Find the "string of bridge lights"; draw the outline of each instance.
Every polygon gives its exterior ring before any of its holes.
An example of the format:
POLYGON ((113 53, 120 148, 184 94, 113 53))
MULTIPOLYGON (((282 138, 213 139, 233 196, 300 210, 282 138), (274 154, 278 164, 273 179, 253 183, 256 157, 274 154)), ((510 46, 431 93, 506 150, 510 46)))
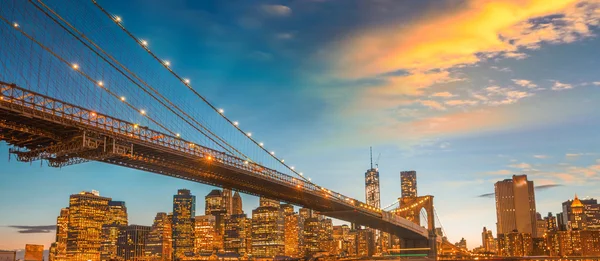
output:
POLYGON ((417 206, 422 204, 429 200, 429 197, 426 197, 417 202, 405 207, 396 209, 392 211, 396 213, 399 212, 403 212, 413 208, 417 207, 417 206))
MULTIPOLYGON (((181 82, 191 91, 222 117, 227 122, 245 136, 252 142, 292 172, 297 175, 306 182, 320 189, 335 198, 355 204, 360 201, 342 195, 332 191, 313 183, 311 177, 305 177, 303 173, 296 170, 294 166, 287 165, 284 159, 275 156, 275 151, 270 151, 266 149, 264 143, 258 141, 254 138, 252 133, 242 130, 239 122, 229 119, 225 114, 225 109, 216 107, 203 96, 198 93, 191 85, 191 79, 183 77, 173 70, 171 66, 171 61, 159 58, 150 48, 148 40, 137 37, 127 29, 125 27, 121 16, 111 14, 107 11, 94 0, 93 3, 108 17, 120 28, 141 47, 181 82)), ((380 208, 373 207, 361 203, 360 206, 366 209, 378 212, 384 211, 380 208)), ((247 164, 247 160, 243 163, 247 164)))
POLYGON ((159 58, 154 52, 150 50, 148 40, 134 36, 131 32, 124 27, 122 17, 110 14, 97 3, 97 1, 93 1, 96 6, 104 13, 118 26, 140 46, 164 67, 178 79, 190 90, 200 98, 231 125, 239 131, 254 143, 291 171, 313 185, 318 186, 312 183, 310 178, 304 177, 304 173, 296 171, 294 166, 285 165, 285 160, 275 156, 275 152, 267 150, 264 146, 264 143, 252 138, 252 133, 243 130, 238 126, 240 125, 238 121, 234 121, 225 116, 225 112, 223 108, 218 108, 211 103, 205 98, 194 90, 191 85, 191 79, 182 77, 171 68, 171 61, 159 58))
MULTIPOLYGON (((96 80, 88 74, 84 72, 81 68, 79 64, 75 63, 71 63, 66 60, 59 55, 54 52, 49 48, 28 34, 21 28, 17 22, 13 22, 12 25, 16 30, 48 52, 60 61, 71 68, 78 73, 91 82, 95 85, 99 87, 106 92, 111 96, 121 101, 127 106, 132 109, 139 112, 142 116, 148 119, 158 126, 162 128, 168 132, 172 135, 179 135, 166 127, 148 115, 145 109, 138 108, 129 102, 127 102, 125 96, 120 96, 112 91, 106 87, 104 82, 100 80, 96 80)), ((7 19, 0 15, 0 20, 2 20, 6 23, 9 23, 7 19)), ((97 113, 91 111, 90 116, 93 117, 98 117, 97 113)), ((136 129, 140 126, 137 123, 132 126, 136 129)))

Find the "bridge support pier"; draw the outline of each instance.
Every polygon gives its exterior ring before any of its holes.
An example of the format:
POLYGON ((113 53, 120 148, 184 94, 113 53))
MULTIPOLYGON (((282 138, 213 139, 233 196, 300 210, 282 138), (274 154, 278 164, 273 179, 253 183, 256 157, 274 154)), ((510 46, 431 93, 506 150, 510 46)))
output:
POLYGON ((401 239, 401 249, 407 250, 402 253, 410 255, 412 254, 419 255, 426 255, 429 259, 433 260, 437 260, 437 236, 435 232, 431 231, 428 238, 418 239, 401 239), (414 249, 416 250, 409 250, 414 249))

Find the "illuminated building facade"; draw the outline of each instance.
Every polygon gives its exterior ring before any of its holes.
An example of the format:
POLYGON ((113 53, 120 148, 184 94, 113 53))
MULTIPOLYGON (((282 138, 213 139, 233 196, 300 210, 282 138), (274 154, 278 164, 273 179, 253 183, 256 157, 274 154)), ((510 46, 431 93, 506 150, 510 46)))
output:
POLYGON ((42 245, 26 244, 25 249, 24 261, 43 261, 44 259, 44 246, 42 245))
POLYGON ((532 181, 528 181, 526 175, 513 175, 512 179, 507 179, 495 183, 496 212, 497 214, 497 231, 498 235, 502 234, 511 233, 516 230, 520 233, 527 233, 533 237, 537 237, 537 231, 536 227, 537 223, 534 189, 534 185, 532 181))
POLYGON ((146 240, 151 229, 151 226, 130 225, 128 226, 122 226, 119 234, 117 244, 117 249, 118 255, 121 260, 130 261, 139 261, 146 260, 145 254, 146 254, 145 248, 146 244, 146 240))
POLYGON ((239 193, 239 192, 236 191, 233 196, 232 199, 232 214, 235 215, 243 214, 243 208, 242 199, 239 193))
POLYGON ((67 255, 66 247, 67 243, 67 237, 69 213, 69 208, 61 208, 60 214, 57 218, 56 235, 56 241, 53 243, 49 252, 49 257, 50 261, 66 261, 67 255))
POLYGON ((289 213, 289 209, 285 209, 283 210, 285 217, 285 230, 284 234, 285 244, 285 255, 292 257, 298 257, 302 256, 302 247, 303 243, 302 240, 303 236, 304 224, 303 220, 299 214, 293 212, 293 207, 292 209, 292 213, 289 213))
POLYGON ((266 198, 261 196, 259 199, 259 206, 262 207, 275 207, 279 208, 280 206, 280 202, 277 200, 266 198))
POLYGON ((576 194, 575 197, 571 204, 571 206, 569 218, 569 222, 571 230, 582 230, 586 229, 587 217, 584 212, 584 205, 578 198, 576 194))
POLYGON ((373 241, 374 234, 372 230, 370 229, 358 229, 357 232, 357 238, 356 242, 357 248, 357 256, 362 257, 369 257, 373 256, 375 248, 374 243, 373 245, 374 239, 373 241))
POLYGON ((371 168, 365 174, 365 186, 366 204, 376 208, 380 208, 380 190, 379 177, 379 173, 377 169, 371 168))
POLYGON ((171 220, 167 214, 163 212, 159 212, 155 217, 154 221, 149 232, 148 233, 148 237, 146 241, 145 251, 148 261, 156 261, 171 260, 172 256, 172 238, 171 233, 172 233, 170 224, 171 220))
POLYGON ((299 210, 299 214, 302 219, 305 220, 305 219, 313 217, 313 211, 311 209, 305 208, 300 208, 299 210))
POLYGON ((468 250, 467 248, 467 244, 466 239, 462 238, 461 239, 459 242, 455 243, 455 246, 463 250, 468 250))
POLYGON ((224 250, 227 252, 233 252, 243 256, 247 254, 248 245, 247 247, 248 238, 247 240, 248 230, 251 225, 251 221, 246 214, 239 214, 235 215, 231 215, 225 222, 224 245, 224 250))
POLYGON ((305 218, 304 224, 303 237, 304 256, 311 256, 318 252, 321 252, 320 245, 320 237, 319 235, 321 231, 321 221, 316 217, 305 218))
POLYGON ((106 223, 102 227, 102 234, 101 236, 102 240, 100 252, 101 252, 101 260, 111 260, 117 258, 117 242, 118 238, 121 228, 128 225, 128 220, 127 209, 124 202, 120 201, 109 201, 108 206, 108 210, 106 223))
POLYGON ((215 217, 215 237, 213 241, 217 249, 223 249, 223 238, 225 227, 225 220, 227 219, 226 198, 231 198, 231 192, 232 191, 228 190, 226 195, 219 190, 215 189, 205 196, 205 215, 211 215, 215 217))
POLYGON ((214 250, 219 248, 219 245, 217 241, 218 237, 216 230, 216 220, 215 216, 211 215, 205 215, 201 216, 195 216, 195 236, 196 234, 195 243, 195 253, 212 253, 214 250))
POLYGON ((546 233, 557 230, 557 220, 555 216, 553 216, 551 212, 549 212, 547 217, 544 218, 544 220, 546 227, 546 233))
MULTIPOLYGON (((600 204, 598 204, 597 200, 592 198, 588 198, 586 199, 578 199, 583 205, 583 212, 585 215, 585 223, 586 228, 591 229, 600 230, 600 204)), ((562 203, 562 207, 563 211, 561 215, 563 220, 564 226, 563 230, 572 229, 572 218, 574 217, 572 214, 571 206, 574 200, 569 200, 562 203)))
POLYGON ((334 251, 333 229, 333 224, 331 219, 327 218, 322 218, 324 219, 320 219, 321 225, 321 231, 319 234, 319 241, 320 249, 328 253, 332 253, 336 251, 334 251))
POLYGON ((69 207, 66 251, 68 261, 76 261, 101 260, 100 250, 102 241, 102 226, 107 223, 108 213, 108 205, 111 199, 106 197, 101 197, 97 191, 91 192, 83 192, 76 194, 70 196, 69 207))
POLYGON ((261 206, 252 211, 252 229, 251 233, 252 237, 252 254, 254 257, 265 258, 272 258, 278 255, 283 255, 285 251, 284 232, 285 220, 278 203, 276 207, 272 205, 272 200, 266 200, 261 197, 261 206))
POLYGON ((232 215, 233 213, 233 197, 232 190, 227 188, 224 188, 222 193, 223 201, 223 207, 222 207, 226 212, 227 215, 232 215))
POLYGON ((417 197, 417 175, 416 171, 403 171, 400 173, 401 183, 401 197, 406 198, 412 198, 417 197))
POLYGON ((533 252, 533 241, 530 233, 509 232, 511 233, 506 233, 500 234, 498 235, 499 255, 507 257, 516 257, 531 256, 533 252))
POLYGON ((195 217, 195 203, 196 199, 194 195, 191 194, 190 190, 184 189, 180 189, 173 199, 172 233, 173 253, 173 260, 178 260, 185 259, 186 256, 194 255, 194 251, 195 235, 194 231, 195 227, 194 225, 195 217))
POLYGON ((493 235, 492 231, 487 229, 486 227, 483 228, 482 237, 482 247, 484 252, 489 253, 497 253, 497 242, 493 235))

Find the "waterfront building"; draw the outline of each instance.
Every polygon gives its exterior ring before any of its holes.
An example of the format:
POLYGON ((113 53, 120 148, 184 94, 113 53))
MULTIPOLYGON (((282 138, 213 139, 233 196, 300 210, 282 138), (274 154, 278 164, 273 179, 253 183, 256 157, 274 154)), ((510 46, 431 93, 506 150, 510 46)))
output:
POLYGON ((188 256, 194 256, 194 251, 195 235, 194 231, 195 227, 195 210, 196 200, 195 196, 191 194, 190 190, 184 189, 180 189, 177 194, 173 196, 172 230, 173 256, 173 260, 179 260, 184 259, 188 256))
MULTIPOLYGON (((582 223, 586 228, 600 230, 600 204, 598 204, 597 200, 592 198, 588 198, 586 199, 577 199, 583 206, 583 212, 585 216, 581 218, 586 220, 582 223)), ((562 207, 563 211, 562 213, 562 217, 564 224, 564 230, 570 229, 574 228, 572 224, 574 216, 572 212, 572 205, 575 200, 569 200, 562 203, 562 207)))
POLYGON ((171 220, 167 214, 168 213, 160 212, 156 214, 156 215, 153 223, 149 232, 148 233, 148 237, 146 241, 145 251, 148 261, 163 261, 171 260, 172 256, 172 249, 171 220))
POLYGON ((107 223, 108 217, 108 205, 112 198, 101 197, 97 191, 88 192, 83 192, 76 194, 70 195, 69 205, 67 233, 66 252, 68 261, 76 261, 101 260, 100 250, 102 242, 102 227, 107 223))
POLYGON ((128 261, 141 261, 146 260, 146 251, 145 253, 146 240, 151 229, 151 226, 131 225, 128 226, 122 226, 120 232, 118 236, 117 247, 117 253, 121 260, 128 261))
POLYGON ((544 218, 545 226, 546 224, 546 229, 545 233, 552 232, 557 230, 557 221, 555 216, 553 216, 551 212, 549 212, 547 217, 544 218))
POLYGON ((467 243, 465 238, 461 238, 461 240, 459 242, 455 243, 455 246, 461 249, 466 251, 468 250, 467 247, 467 243))
POLYGON ((223 237, 225 229, 225 221, 228 215, 227 205, 226 201, 228 201, 231 196, 230 194, 231 190, 228 190, 226 195, 219 190, 214 188, 209 194, 205 196, 205 215, 213 215, 215 218, 215 237, 213 242, 217 249, 223 249, 223 237))
POLYGON ((521 233, 516 231, 512 231, 514 232, 499 234, 498 237, 499 255, 507 257, 516 257, 531 256, 533 252, 533 241, 530 233, 521 233))
POLYGON ((251 221, 246 214, 236 214, 231 216, 225 221, 224 244, 224 250, 227 252, 231 252, 239 254, 240 256, 244 256, 247 252, 248 247, 246 245, 248 241, 247 239, 248 231, 247 231, 251 225, 251 221))
POLYGON ((44 255, 44 245, 26 244, 25 249, 24 261, 43 261, 44 259, 43 255, 44 255))
POLYGON ((500 238, 500 234, 513 233, 514 229, 520 233, 526 233, 533 237, 537 237, 537 225, 534 186, 533 181, 528 181, 526 175, 513 175, 512 179, 507 179, 495 183, 496 212, 497 214, 497 228, 498 238, 500 238))
POLYGON ((303 241, 302 243, 303 236, 304 224, 303 220, 299 214, 293 212, 293 206, 290 214, 290 209, 283 205, 282 206, 285 218, 284 238, 285 244, 285 255, 292 257, 302 257, 302 249, 303 241))
POLYGON ((225 211, 227 216, 228 215, 232 215, 233 213, 233 197, 232 190, 228 188, 223 188, 222 196, 223 196, 223 208, 225 211))
POLYGON ((67 238, 68 234, 68 230, 69 208, 62 208, 58 217, 57 218, 56 234, 55 241, 51 246, 49 253, 49 257, 50 261, 66 261, 67 256, 66 252, 67 238))
POLYGON ((278 202, 261 197, 260 200, 260 206, 252 211, 252 227, 251 231, 252 239, 252 256, 260 258, 273 258, 276 256, 285 254, 284 232, 285 220, 278 202))
POLYGON ((0 250, 0 261, 16 261, 16 251, 0 250))
POLYGON ((212 215, 205 215, 201 216, 196 216, 195 219, 195 252, 200 254, 207 253, 212 253, 215 249, 219 249, 220 245, 218 241, 219 237, 216 231, 216 217, 212 215))
POLYGON ((100 252, 101 252, 101 256, 100 260, 114 260, 117 256, 117 244, 118 238, 120 231, 123 227, 128 225, 128 220, 127 209, 124 202, 120 201, 109 201, 108 206, 107 218, 106 222, 102 227, 102 234, 101 236, 102 240, 100 252))

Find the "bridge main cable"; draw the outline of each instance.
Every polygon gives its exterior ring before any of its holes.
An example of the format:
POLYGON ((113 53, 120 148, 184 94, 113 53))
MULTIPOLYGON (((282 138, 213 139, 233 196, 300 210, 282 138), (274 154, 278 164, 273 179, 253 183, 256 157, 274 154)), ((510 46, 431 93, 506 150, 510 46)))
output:
POLYGON ((37 5, 31 0, 29 2, 72 36, 93 52, 99 57, 125 77, 135 85, 170 111, 189 125, 223 149, 229 153, 234 154, 230 149, 236 152, 245 159, 250 160, 250 158, 225 141, 220 137, 201 124, 175 104, 161 94, 154 88, 126 67, 85 35, 44 3, 40 0, 37 0, 42 6, 60 19, 64 23, 114 62, 130 74, 167 103, 182 113, 188 118, 198 125, 203 129, 210 134, 208 135, 168 106, 145 88, 141 86, 113 64, 109 61, 76 35, 59 22, 47 12, 37 5), (214 140, 210 135, 215 137, 224 144, 221 144, 214 140))
POLYGON ((276 157, 273 153, 268 151, 263 145, 248 135, 233 121, 228 118, 215 106, 202 95, 192 88, 188 81, 173 70, 161 59, 149 49, 146 42, 136 37, 127 29, 123 25, 116 17, 112 15, 106 10, 95 0, 91 0, 98 8, 131 38, 166 69, 188 88, 195 95, 208 105, 211 108, 220 115, 232 126, 254 143, 258 147, 280 163, 293 173, 300 177, 302 179, 314 185, 318 186, 305 177, 302 173, 298 172, 292 167, 288 165, 282 160, 276 157))

